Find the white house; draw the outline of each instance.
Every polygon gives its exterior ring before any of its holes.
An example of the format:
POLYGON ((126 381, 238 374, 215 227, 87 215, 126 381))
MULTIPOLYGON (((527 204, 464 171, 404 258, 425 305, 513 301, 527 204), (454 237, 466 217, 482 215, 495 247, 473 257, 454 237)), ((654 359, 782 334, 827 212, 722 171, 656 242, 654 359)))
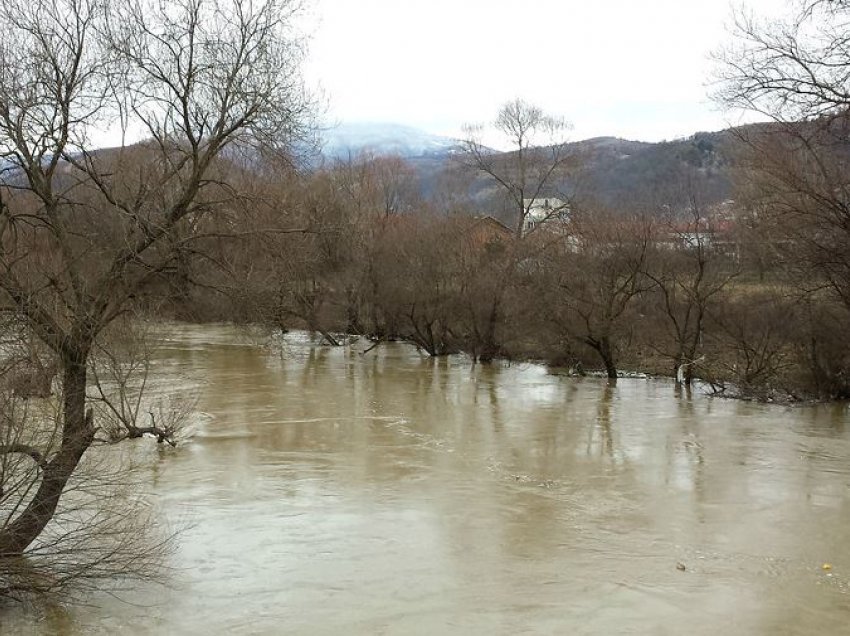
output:
POLYGON ((527 213, 524 220, 523 231, 528 231, 550 219, 556 218, 563 221, 567 220, 569 216, 569 204, 561 199, 554 197, 539 197, 532 199, 523 199, 523 206, 527 213))

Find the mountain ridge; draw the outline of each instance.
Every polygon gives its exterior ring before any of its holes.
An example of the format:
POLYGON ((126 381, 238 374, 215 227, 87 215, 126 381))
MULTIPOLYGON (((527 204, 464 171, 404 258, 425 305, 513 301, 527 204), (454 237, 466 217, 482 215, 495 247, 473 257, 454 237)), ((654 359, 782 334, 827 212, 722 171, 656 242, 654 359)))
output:
MULTIPOLYGON (((649 142, 626 139, 613 136, 600 136, 567 143, 567 151, 575 155, 578 168, 567 182, 558 184, 558 188, 610 206, 643 204, 650 205, 665 204, 678 205, 688 194, 681 191, 686 180, 690 189, 697 191, 706 204, 718 203, 731 197, 733 189, 729 148, 734 139, 734 128, 712 132, 697 132, 689 137, 669 141, 649 142)), ((326 160, 344 160, 366 154, 376 156, 397 155, 408 161, 418 178, 421 190, 427 197, 438 192, 447 175, 459 168, 452 159, 461 148, 458 140, 430 134, 410 125, 373 123, 344 124, 335 129, 335 136, 325 139, 324 156, 326 160)), ((473 179, 469 193, 481 204, 492 210, 497 193, 488 179, 473 179)))

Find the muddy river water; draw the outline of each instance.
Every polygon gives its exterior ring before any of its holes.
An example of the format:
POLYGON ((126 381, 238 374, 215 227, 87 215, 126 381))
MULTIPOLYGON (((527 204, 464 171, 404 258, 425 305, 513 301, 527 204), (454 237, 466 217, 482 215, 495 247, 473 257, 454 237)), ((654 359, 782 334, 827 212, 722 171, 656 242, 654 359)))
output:
POLYGON ((176 326, 155 361, 159 391, 197 392, 203 417, 192 440, 173 452, 151 452, 144 473, 164 518, 184 527, 166 587, 141 585, 129 595, 96 595, 89 604, 7 616, 0 625, 4 634, 753 634, 846 634, 850 629, 850 417, 846 406, 787 408, 676 394, 669 381, 559 378, 538 365, 474 366, 462 357, 431 360, 405 345, 388 344, 363 355, 364 345, 340 348, 313 346, 296 333, 281 346, 268 346, 265 336, 225 326, 176 326))

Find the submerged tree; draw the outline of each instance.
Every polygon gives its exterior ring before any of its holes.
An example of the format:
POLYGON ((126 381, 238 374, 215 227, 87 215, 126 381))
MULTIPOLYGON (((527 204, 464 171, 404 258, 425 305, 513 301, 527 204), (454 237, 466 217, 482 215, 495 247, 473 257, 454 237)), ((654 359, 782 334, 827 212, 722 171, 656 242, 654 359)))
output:
MULTIPOLYGON (((119 589, 131 579, 157 579, 168 570, 165 566, 173 545, 174 531, 156 518, 156 509, 146 498, 146 492, 139 488, 139 464, 127 460, 118 441, 152 435, 160 442, 175 444, 191 418, 194 402, 184 396, 155 396, 146 391, 151 360, 150 340, 135 317, 126 316, 113 323, 101 337, 89 361, 92 384, 89 399, 98 430, 91 444, 98 450, 86 453, 63 489, 61 504, 55 510, 50 522, 22 556, 8 555, 0 558, 0 598, 21 599, 31 593, 81 593, 93 587, 119 589)), ((13 362, 0 369, 0 533, 15 523, 21 509, 29 504, 37 493, 47 466, 62 444, 63 417, 60 399, 28 398, 17 390, 19 366, 14 363, 22 355, 30 357, 31 343, 26 329, 19 324, 5 324, 3 351, 13 362)), ((55 383, 47 378, 49 391, 55 383)))
POLYGON ((591 349, 602 364, 609 379, 618 378, 618 353, 629 330, 629 313, 638 297, 649 289, 646 264, 651 238, 651 222, 643 217, 618 215, 601 209, 586 210, 574 219, 572 234, 548 252, 548 276, 541 276, 537 282, 550 308, 550 320, 564 339, 591 349))
MULTIPOLYGON (((34 460, 40 477, 0 531, 0 557, 18 556, 38 542, 60 507, 63 494, 84 455, 97 438, 100 424, 88 404, 89 364, 105 329, 171 274, 179 256, 198 252, 204 241, 225 227, 238 228, 238 217, 216 226, 211 221, 217 213, 239 214, 227 164, 231 148, 283 147, 303 132, 310 108, 297 73, 301 55, 291 24, 299 3, 289 0, 182 0, 166 3, 142 0, 114 4, 92 0, 1 0, 0 15, 4 36, 0 51, 0 157, 3 173, 0 189, 0 303, 43 343, 60 367, 61 402, 56 433, 34 460), (119 123, 124 133, 144 136, 148 141, 95 152, 92 135, 119 123)), ((5 445, 2 455, 22 454, 22 446, 5 445)), ((171 435, 152 422, 153 435, 166 440, 171 435)), ((128 423, 126 438, 140 427, 128 423)))
POLYGON ((667 209, 654 235, 656 246, 647 260, 646 275, 661 300, 659 313, 666 327, 667 337, 651 345, 654 350, 672 362, 672 372, 677 384, 692 385, 701 355, 701 348, 707 317, 722 292, 738 274, 740 269, 735 257, 726 253, 723 246, 714 243, 724 237, 720 231, 726 223, 713 218, 694 182, 689 177, 684 183, 688 202, 686 210, 678 215, 667 209))

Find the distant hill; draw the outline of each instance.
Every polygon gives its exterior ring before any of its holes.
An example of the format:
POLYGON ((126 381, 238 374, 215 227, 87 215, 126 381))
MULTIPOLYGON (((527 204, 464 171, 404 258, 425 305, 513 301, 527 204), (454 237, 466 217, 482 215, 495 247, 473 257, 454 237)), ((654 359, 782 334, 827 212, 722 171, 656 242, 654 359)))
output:
MULTIPOLYGON (((570 143, 569 150, 575 157, 576 168, 568 180, 545 194, 555 196, 565 193, 613 207, 643 205, 655 208, 667 205, 679 208, 686 206, 690 194, 696 194, 705 206, 733 198, 734 157, 738 134, 764 125, 756 125, 715 132, 699 132, 687 138, 654 143, 610 137, 598 137, 570 143)), ((475 203, 475 212, 486 212, 500 217, 499 189, 487 178, 459 177, 459 164, 451 159, 460 149, 459 140, 433 135, 410 126, 382 123, 341 124, 324 132, 323 156, 327 159, 345 159, 367 150, 379 156, 397 155, 407 160, 417 173, 422 194, 431 199, 440 197, 446 186, 467 188, 475 203)))
POLYGON ((732 165, 731 158, 736 136, 730 131, 708 133, 701 132, 685 139, 656 143, 638 142, 608 137, 590 139, 572 144, 572 150, 577 156, 579 168, 572 186, 578 194, 615 206, 624 202, 652 204, 676 204, 679 199, 686 198, 691 192, 695 193, 706 203, 715 203, 730 198, 732 193, 731 174, 732 165))
MULTIPOLYGON (((616 208, 623 204, 681 208, 687 205, 689 194, 696 193, 703 205, 712 205, 733 197, 734 156, 738 132, 744 133, 765 126, 756 124, 738 129, 715 132, 699 132, 687 138, 656 143, 643 142, 611 137, 598 137, 570 143, 567 150, 575 156, 577 167, 566 181, 543 195, 552 196, 572 195, 616 208)), ((459 200, 470 194, 475 204, 470 212, 491 214, 512 224, 511 212, 500 198, 500 190, 489 179, 461 173, 460 163, 452 160, 460 149, 458 140, 431 134, 410 126, 384 123, 341 124, 324 131, 322 153, 325 159, 345 159, 367 151, 379 156, 396 155, 407 160, 417 175, 421 194, 442 206, 446 200, 459 200)), ((9 182, 21 176, 9 163, 0 163, 0 179, 9 182)), ((103 148, 95 153, 102 158, 110 157, 117 149, 103 148)))
MULTIPOLYGON (((569 144, 567 151, 575 157, 575 166, 568 179, 542 194, 595 202, 614 208, 627 205, 631 208, 640 205, 654 210, 666 206, 680 210, 689 205, 690 196, 695 195, 702 205, 712 205, 732 198, 731 159, 736 137, 730 130, 712 133, 698 133, 686 139, 657 143, 641 142, 610 137, 598 137, 569 144)), ((475 212, 491 214, 512 224, 512 209, 506 206, 499 188, 487 177, 477 177, 468 186, 475 203, 475 212)), ((417 159, 410 161, 420 174, 423 193, 438 192, 441 183, 452 182, 448 176, 459 169, 447 158, 426 160, 417 159)))

